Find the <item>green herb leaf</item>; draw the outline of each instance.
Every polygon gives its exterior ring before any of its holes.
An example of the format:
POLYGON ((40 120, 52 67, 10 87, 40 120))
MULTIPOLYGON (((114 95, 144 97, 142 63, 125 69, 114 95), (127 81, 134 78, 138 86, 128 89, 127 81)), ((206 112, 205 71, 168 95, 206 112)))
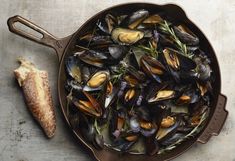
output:
POLYGON ((163 22, 165 23, 161 23, 159 29, 168 34, 170 37, 175 43, 177 47, 181 52, 183 55, 188 57, 191 58, 191 56, 192 55, 188 54, 188 52, 186 44, 182 43, 176 35, 172 27, 170 27, 169 23, 166 21, 163 22))

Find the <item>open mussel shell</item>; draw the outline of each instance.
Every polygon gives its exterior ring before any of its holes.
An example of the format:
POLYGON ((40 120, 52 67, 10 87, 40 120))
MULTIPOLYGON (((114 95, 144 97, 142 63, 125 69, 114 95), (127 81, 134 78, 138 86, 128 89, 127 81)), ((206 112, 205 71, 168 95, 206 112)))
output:
POLYGON ((160 15, 156 14, 155 14, 153 15, 152 15, 146 18, 142 23, 147 24, 158 24, 162 22, 163 22, 163 20, 160 15))
POLYGON ((124 100, 125 104, 127 102, 129 102, 134 99, 137 93, 137 91, 133 88, 129 88, 131 89, 127 89, 124 95, 124 100))
POLYGON ((69 56, 65 61, 65 67, 68 74, 68 75, 78 82, 80 83, 82 79, 81 76, 80 62, 78 58, 74 56, 69 56))
POLYGON ((131 15, 127 17, 122 21, 121 26, 130 28, 131 29, 135 29, 147 16, 148 18, 149 12, 146 10, 142 9, 132 13, 131 15))
POLYGON ((205 82, 201 83, 203 82, 196 82, 198 88, 200 92, 201 96, 203 96, 207 93, 209 93, 213 95, 212 88, 212 86, 210 82, 208 80, 207 82, 203 83, 205 82))
POLYGON ((165 48, 163 51, 164 58, 168 66, 177 71, 178 70, 183 70, 188 71, 196 68, 196 63, 191 59, 185 56, 184 56, 177 51, 173 49, 169 48, 165 48))
MULTIPOLYGON (((146 77, 144 73, 142 71, 138 70, 132 66, 130 64, 126 69, 127 77, 129 74, 130 78, 132 78, 136 79, 139 83, 143 83, 146 79, 146 77)), ((125 78, 126 82, 127 81, 129 80, 125 78)))
POLYGON ((168 128, 172 126, 176 123, 176 118, 171 116, 166 116, 168 117, 163 118, 161 122, 161 128, 168 128))
POLYGON ((116 140, 115 140, 113 144, 112 143, 112 147, 119 149, 121 152, 128 152, 128 150, 137 142, 135 141, 129 141, 124 138, 120 138, 116 140))
POLYGON ((110 108, 110 106, 114 103, 117 98, 118 90, 119 92, 119 87, 115 86, 112 85, 114 84, 110 81, 106 81, 101 92, 102 92, 102 96, 101 101, 103 105, 103 106, 105 109, 110 108))
POLYGON ((146 55, 141 57, 140 62, 141 67, 146 74, 150 77, 157 81, 159 83, 163 82, 162 81, 160 78, 160 76, 164 75, 165 71, 165 67, 157 60, 154 58, 150 56, 146 56, 146 55))
POLYGON ((113 142, 112 147, 114 147, 118 149, 122 152, 126 152, 137 142, 139 138, 139 134, 138 133, 134 133, 129 131, 125 132, 124 132, 118 137, 120 138, 118 138, 113 142))
POLYGON ((126 120, 126 112, 123 108, 115 111, 113 110, 111 114, 112 115, 112 119, 110 120, 109 129, 110 134, 111 138, 118 138, 120 135, 122 130, 123 130, 126 120))
POLYGON ((110 34, 113 29, 118 23, 118 22, 117 18, 110 14, 107 14, 105 17, 105 21, 107 25, 108 31, 110 34))
POLYGON ((75 55, 77 55, 80 59, 81 60, 87 64, 91 65, 92 66, 98 67, 100 68, 104 66, 104 61, 108 59, 108 55, 105 53, 92 50, 86 50, 88 51, 84 51, 75 53, 75 55))
POLYGON ((136 30, 127 29, 123 28, 116 28, 112 30, 111 36, 114 42, 115 42, 121 45, 131 45, 142 39, 144 36, 144 32, 136 30))
POLYGON ((177 128, 178 128, 180 124, 180 120, 178 119, 177 119, 174 125, 171 126, 167 128, 161 127, 160 128, 157 133, 156 135, 156 139, 161 142, 162 141, 163 141, 168 138, 172 136, 177 130, 177 128))
POLYGON ((199 43, 199 38, 191 31, 184 25, 180 25, 178 26, 174 26, 174 30, 176 35, 180 40, 183 43, 187 45, 193 46, 197 46, 199 43))
POLYGON ((148 100, 148 103, 154 103, 162 101, 171 99, 175 98, 177 94, 176 91, 175 91, 171 89, 162 89, 153 93, 152 98, 151 96, 148 100))
POLYGON ((177 100, 176 103, 179 105, 192 104, 198 102, 200 98, 200 91, 198 89, 190 88, 185 91, 183 93, 177 100))
POLYGON ((92 95, 87 92, 83 91, 83 92, 85 99, 81 99, 73 98, 73 100, 72 101, 75 106, 81 111, 85 114, 93 117, 101 117, 102 115, 102 109, 100 105, 97 101, 92 95))
POLYGON ((104 19, 105 20, 100 20, 102 21, 98 20, 98 22, 96 24, 99 30, 100 30, 104 33, 106 34, 110 34, 114 27, 118 25, 118 19, 114 16, 111 14, 107 14, 104 19))
POLYGON ((108 71, 101 71, 103 70, 99 71, 93 74, 89 79, 83 89, 85 91, 92 91, 101 90, 103 86, 104 84, 105 86, 105 82, 109 80, 109 77, 110 75, 108 71))
POLYGON ((153 136, 151 135, 155 134, 158 129, 158 126, 153 122, 142 120, 140 120, 140 128, 141 126, 140 132, 143 136, 148 137, 153 136))

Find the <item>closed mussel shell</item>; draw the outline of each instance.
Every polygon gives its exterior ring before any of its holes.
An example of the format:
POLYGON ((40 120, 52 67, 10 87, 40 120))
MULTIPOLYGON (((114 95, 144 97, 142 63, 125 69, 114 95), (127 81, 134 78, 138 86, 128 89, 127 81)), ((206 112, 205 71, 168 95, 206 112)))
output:
POLYGON ((148 18, 149 12, 146 10, 142 9, 132 13, 131 15, 127 17, 122 21, 121 26, 131 28, 129 29, 133 29, 136 28, 147 16, 148 18))

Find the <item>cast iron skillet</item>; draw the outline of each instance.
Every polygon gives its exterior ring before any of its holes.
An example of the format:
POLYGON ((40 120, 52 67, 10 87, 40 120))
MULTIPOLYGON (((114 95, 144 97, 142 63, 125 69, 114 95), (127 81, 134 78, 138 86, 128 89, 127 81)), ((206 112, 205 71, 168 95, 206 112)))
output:
POLYGON ((64 58, 71 54, 74 49, 74 45, 77 38, 85 33, 89 29, 94 26, 98 19, 102 18, 108 13, 116 13, 123 14, 132 12, 143 8, 148 10, 151 12, 164 12, 175 20, 182 23, 186 25, 199 37, 202 50, 206 52, 212 61, 211 67, 214 72, 215 77, 215 81, 212 85, 214 92, 214 98, 212 101, 212 109, 210 113, 209 118, 203 130, 195 137, 186 141, 170 152, 156 156, 139 155, 135 155, 129 154, 120 155, 120 153, 110 149, 97 150, 91 145, 87 143, 81 136, 79 131, 72 130, 75 136, 84 144, 97 160, 104 161, 116 161, 120 160, 125 161, 144 161, 142 160, 155 161, 169 160, 179 155, 185 151, 192 146, 195 142, 205 143, 209 140, 212 135, 218 135, 227 117, 228 113, 225 108, 226 102, 226 96, 221 94, 221 82, 219 66, 216 57, 215 53, 212 47, 205 36, 195 24, 188 19, 185 13, 179 6, 172 4, 163 5, 159 5, 147 3, 130 3, 126 4, 123 4, 111 7, 98 13, 85 22, 75 33, 65 38, 59 39, 52 35, 50 33, 31 22, 19 16, 15 16, 8 19, 8 26, 10 31, 23 37, 38 43, 44 45, 54 48, 58 56, 60 64, 59 70, 58 85, 58 90, 60 105, 66 121, 70 127, 72 129, 68 120, 65 109, 66 105, 66 92, 64 88, 64 84, 66 80, 66 74, 64 68, 64 58), (20 29, 15 26, 16 22, 20 23, 32 29, 41 34, 42 34, 43 38, 39 38, 20 29))

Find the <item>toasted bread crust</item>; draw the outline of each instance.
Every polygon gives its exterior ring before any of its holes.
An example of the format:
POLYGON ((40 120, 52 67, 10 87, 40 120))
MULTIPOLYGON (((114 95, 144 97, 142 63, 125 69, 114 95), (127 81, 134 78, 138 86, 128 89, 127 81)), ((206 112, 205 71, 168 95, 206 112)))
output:
POLYGON ((24 81, 22 85, 22 86, 27 103, 29 109, 32 113, 33 115, 45 131, 46 135, 50 138, 54 135, 56 127, 55 120, 55 111, 54 111, 50 89, 49 87, 48 76, 47 72, 43 71, 41 72, 30 72, 24 81))
POLYGON ((25 66, 23 66, 23 62, 22 64, 19 68, 14 71, 16 77, 19 83, 23 90, 26 101, 28 107, 35 119, 36 119, 43 129, 46 135, 50 138, 54 136, 56 128, 56 122, 55 113, 53 105, 52 98, 49 86, 48 75, 49 74, 45 71, 41 71, 32 66, 32 68, 30 67, 25 70, 25 66))

